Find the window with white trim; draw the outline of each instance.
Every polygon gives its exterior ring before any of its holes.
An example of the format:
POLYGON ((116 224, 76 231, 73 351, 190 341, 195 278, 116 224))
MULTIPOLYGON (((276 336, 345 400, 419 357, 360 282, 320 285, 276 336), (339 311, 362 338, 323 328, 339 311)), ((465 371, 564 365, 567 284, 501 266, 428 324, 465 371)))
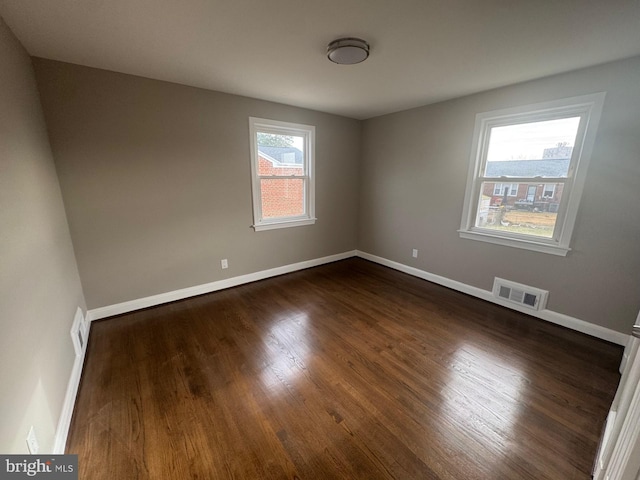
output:
POLYGON ((516 196, 518 189, 518 184, 510 184, 496 183, 494 187, 494 195, 504 196, 506 191, 508 196, 516 196))
POLYGON ((553 198, 555 193, 556 185, 557 184, 544 184, 543 191, 543 197, 548 198, 553 198))
POLYGON ((253 227, 255 231, 315 224, 314 155, 315 127, 307 125, 250 117, 252 190, 254 223, 253 227))
POLYGON ((565 256, 570 249, 570 242, 605 94, 599 93, 538 104, 477 114, 460 233, 460 237, 565 256))

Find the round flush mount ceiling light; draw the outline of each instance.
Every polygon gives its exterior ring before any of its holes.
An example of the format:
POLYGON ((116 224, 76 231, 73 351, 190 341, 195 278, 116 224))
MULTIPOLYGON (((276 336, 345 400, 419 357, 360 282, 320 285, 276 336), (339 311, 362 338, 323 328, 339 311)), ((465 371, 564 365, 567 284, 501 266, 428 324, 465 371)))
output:
POLYGON ((349 65, 360 63, 369 57, 369 44, 365 41, 358 38, 348 37, 337 39, 329 43, 327 50, 327 57, 333 62, 338 64, 349 65))

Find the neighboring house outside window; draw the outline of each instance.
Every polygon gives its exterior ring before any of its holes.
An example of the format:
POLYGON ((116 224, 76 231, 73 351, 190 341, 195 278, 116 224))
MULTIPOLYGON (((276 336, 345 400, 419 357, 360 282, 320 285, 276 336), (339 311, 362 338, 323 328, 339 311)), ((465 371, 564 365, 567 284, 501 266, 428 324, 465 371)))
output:
MULTIPOLYGON (((295 217, 304 214, 304 186, 302 181, 290 182, 282 181, 263 182, 261 189, 262 209, 263 215, 269 218, 278 218, 295 217)), ((303 175, 302 151, 294 147, 262 146, 258 145, 259 174, 264 177, 273 177, 292 176, 298 178, 303 175)))
MULTIPOLYGON (((509 184, 485 182, 482 193, 484 197, 491 197, 490 206, 498 206, 503 205, 523 210, 552 211, 557 211, 562 194, 563 184, 548 183, 524 184, 509 184), (505 188, 507 192, 507 197, 505 200, 505 188)), ((543 170, 548 174, 555 174, 559 175, 566 170, 570 162, 571 148, 568 152, 569 157, 564 159, 547 159, 521 160, 509 162, 488 162, 487 171, 494 176, 516 175, 520 176, 533 175, 543 170)))
POLYGON ((493 195, 504 196, 506 190, 507 196, 516 196, 518 189, 518 184, 511 184, 495 183, 493 190, 493 195))
POLYGON ((315 127, 250 117, 252 190, 254 222, 253 227, 256 231, 270 229, 315 224, 314 165, 314 145, 315 127))
POLYGON ((599 93, 528 106, 477 114, 460 235, 465 238, 560 255, 567 254, 596 131, 605 93, 599 93))

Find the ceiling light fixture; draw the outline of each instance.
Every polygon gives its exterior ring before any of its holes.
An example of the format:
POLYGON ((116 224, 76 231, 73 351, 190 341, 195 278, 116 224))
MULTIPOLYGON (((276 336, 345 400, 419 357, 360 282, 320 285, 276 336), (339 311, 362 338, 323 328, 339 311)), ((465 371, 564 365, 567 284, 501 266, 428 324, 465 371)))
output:
POLYGON ((362 62, 368 58, 369 54, 369 44, 365 41, 358 38, 349 37, 337 39, 329 43, 327 50, 327 55, 328 59, 337 64, 350 65, 362 62))

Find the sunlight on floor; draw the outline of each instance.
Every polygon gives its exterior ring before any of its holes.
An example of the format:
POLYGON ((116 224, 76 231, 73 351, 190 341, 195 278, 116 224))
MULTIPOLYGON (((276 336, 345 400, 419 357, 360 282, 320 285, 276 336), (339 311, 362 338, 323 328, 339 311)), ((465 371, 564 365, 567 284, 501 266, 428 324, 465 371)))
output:
POLYGON ((499 355, 470 344, 463 344, 453 355, 450 366, 450 376, 442 392, 444 402, 442 412, 466 430, 473 439, 485 448, 492 450, 491 458, 499 458, 499 454, 508 454, 510 444, 504 440, 514 437, 522 407, 522 399, 528 385, 524 369, 514 362, 513 356, 509 357, 509 363, 499 355))
POLYGON ((294 383, 298 376, 307 369, 306 365, 312 346, 308 344, 309 340, 308 328, 309 318, 305 312, 297 312, 293 314, 288 314, 274 318, 269 328, 269 333, 264 339, 266 351, 269 359, 265 363, 260 375, 263 384, 271 393, 282 393, 286 391, 294 395, 294 383))

